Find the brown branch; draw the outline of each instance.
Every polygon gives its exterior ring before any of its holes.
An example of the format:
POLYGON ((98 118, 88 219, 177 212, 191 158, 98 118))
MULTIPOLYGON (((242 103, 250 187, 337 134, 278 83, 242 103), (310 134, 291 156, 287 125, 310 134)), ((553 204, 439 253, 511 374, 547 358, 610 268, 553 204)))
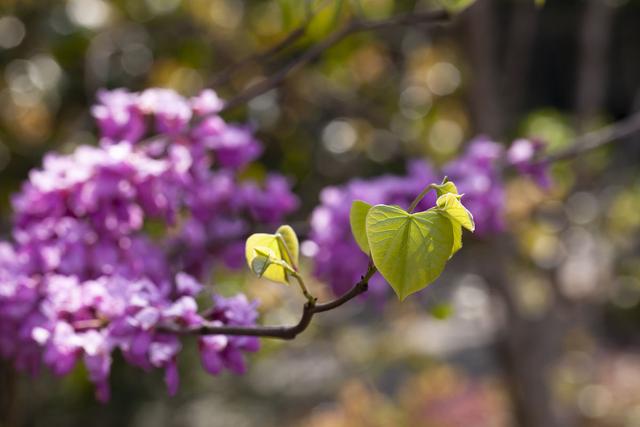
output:
POLYGON ((274 56, 294 43, 306 33, 307 24, 303 24, 294 30, 278 43, 264 51, 259 53, 247 56, 237 62, 231 64, 215 75, 211 80, 209 86, 218 87, 227 84, 233 75, 237 73, 242 69, 254 63, 258 63, 266 61, 271 57, 274 56))
POLYGON ((444 22, 449 19, 449 15, 445 10, 432 11, 415 13, 395 16, 384 20, 372 21, 365 21, 357 19, 353 19, 340 29, 332 33, 326 38, 313 46, 301 55, 294 59, 272 75, 249 87, 246 91, 231 99, 226 104, 223 111, 232 109, 278 86, 286 79, 288 75, 300 69, 307 64, 321 56, 324 52, 348 36, 359 32, 374 31, 399 26, 405 26, 421 24, 435 24, 444 22))
POLYGON ((618 122, 612 124, 603 128, 586 134, 575 139, 571 145, 560 152, 543 157, 540 161, 550 163, 557 161, 570 159, 578 156, 584 153, 607 145, 620 140, 640 131, 640 111, 639 111, 618 122))
POLYGON ((173 326, 166 326, 161 329, 174 333, 198 335, 230 335, 251 336, 289 340, 293 339, 307 328, 315 314, 332 310, 340 306, 366 291, 368 287, 368 282, 377 270, 371 263, 366 273, 348 292, 337 298, 326 303, 318 304, 314 300, 309 301, 304 305, 302 315, 298 323, 292 326, 257 326, 253 327, 233 326, 222 326, 210 324, 206 324, 198 327, 185 329, 173 326))
POLYGON ((314 11, 309 13, 302 24, 297 27, 274 45, 261 52, 250 54, 239 60, 230 64, 213 77, 209 85, 215 87, 227 84, 233 75, 242 69, 252 64, 257 64, 269 61, 278 54, 291 46, 302 37, 306 34, 308 28, 311 22, 319 12, 323 10, 327 5, 331 4, 331 1, 326 0, 314 11))

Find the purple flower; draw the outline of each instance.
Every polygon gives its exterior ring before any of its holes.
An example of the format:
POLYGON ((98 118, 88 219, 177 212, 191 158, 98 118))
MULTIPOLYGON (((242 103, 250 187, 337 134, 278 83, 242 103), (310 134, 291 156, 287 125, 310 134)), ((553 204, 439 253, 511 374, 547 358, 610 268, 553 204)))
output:
POLYGON ((239 168, 244 166, 258 157, 262 151, 262 147, 254 137, 249 127, 226 124, 219 116, 212 116, 205 119, 193 130, 192 137, 204 146, 213 151, 216 163, 223 167, 230 168, 239 168))
POLYGON ((93 116, 96 120, 102 137, 111 142, 127 141, 133 143, 138 141, 144 134, 146 130, 143 114, 138 107, 138 95, 122 89, 118 89, 113 91, 100 90, 97 95, 98 104, 92 107, 91 112, 93 116))
POLYGON ((525 139, 521 138, 514 141, 507 152, 507 159, 508 163, 516 168, 521 174, 529 176, 542 188, 547 189, 551 187, 551 179, 549 175, 548 166, 546 162, 537 159, 538 155, 545 150, 545 143, 538 139, 525 139))
POLYGON ((90 380, 96 385, 96 395, 98 399, 103 402, 108 401, 110 396, 109 377, 112 360, 111 355, 111 348, 108 342, 108 339, 104 331, 89 330, 83 334, 81 339, 84 352, 84 363, 87 368, 90 380))
POLYGON ((162 317, 165 319, 177 324, 185 326, 195 326, 202 323, 202 319, 197 312, 198 309, 197 304, 194 298, 190 296, 182 296, 162 311, 162 317))
MULTIPOLYGON (((257 337, 245 336, 230 336, 212 335, 199 338, 199 347, 202 365, 210 374, 218 374, 225 367, 240 375, 246 371, 246 363, 243 353, 259 351, 259 341, 257 337)), ((240 294, 233 297, 227 298, 219 296, 214 296, 214 306, 208 317, 213 325, 251 326, 255 324, 258 315, 256 310, 257 302, 250 303, 244 295, 240 294)))
MULTIPOLYGON (((208 372, 213 375, 219 374, 223 370, 224 365, 222 353, 228 345, 228 338, 223 335, 211 335, 202 337, 199 340, 199 348, 202 366, 208 372)), ((217 325, 221 326, 222 322, 213 322, 213 325, 217 325)))
POLYGON ((168 363, 165 369, 165 375, 164 379, 167 386, 168 392, 170 396, 174 396, 177 393, 179 385, 179 373, 177 368, 177 364, 175 358, 169 363, 168 363))
POLYGON ((299 203, 297 197, 291 193, 288 181, 280 175, 270 174, 262 185, 248 182, 240 187, 239 199, 247 208, 253 220, 260 223, 275 224, 281 220, 286 214, 293 211, 297 208, 299 203))
POLYGON ((69 323, 62 321, 57 321, 47 337, 44 356, 44 360, 52 369, 55 374, 62 375, 69 373, 75 365, 81 353, 81 339, 76 333, 74 329, 69 323))
MULTIPOLYGON (((230 257, 241 258, 238 249, 253 226, 273 225, 298 206, 285 178, 271 174, 263 184, 240 180, 236 170, 257 157, 262 147, 247 127, 226 124, 217 114, 222 104, 213 91, 206 91, 189 100, 168 89, 150 89, 140 94, 120 90, 98 93, 98 104, 92 109, 103 138, 99 147, 80 146, 69 155, 47 154, 41 168, 31 171, 20 192, 12 198, 14 213, 12 235, 15 243, 0 242, 0 356, 13 360, 17 368, 36 372, 42 363, 61 376, 69 372, 79 361, 85 364, 100 400, 109 399, 109 377, 112 351, 120 351, 128 363, 146 369, 163 369, 170 393, 175 393, 178 386, 177 356, 182 348, 178 335, 165 331, 166 326, 194 327, 204 322, 195 299, 203 288, 202 279, 211 277, 211 270, 217 263, 231 264, 230 257), (155 120, 157 134, 141 139, 153 131, 144 126, 148 119, 155 120), (190 121, 195 115, 200 121, 196 124, 190 121)), ((225 367, 239 373, 245 369, 243 353, 258 350, 258 339, 251 337, 229 337, 223 348, 214 351, 206 338, 207 370, 216 372, 225 367), (220 359, 220 368, 214 368, 214 352, 220 359)), ((216 298, 207 320, 228 324, 254 325, 257 320, 256 305, 239 296, 232 298, 216 298)))
POLYGON ((175 279, 177 292, 182 295, 193 296, 197 295, 203 288, 202 284, 201 284, 193 277, 183 272, 178 272, 175 279))
POLYGON ((257 309, 258 304, 257 301, 249 302, 244 294, 240 294, 228 298, 220 296, 214 296, 214 304, 213 309, 209 317, 212 320, 217 320, 229 325, 247 326, 254 325, 258 316, 257 309))
POLYGON ((211 114, 216 114, 221 111, 224 106, 224 102, 212 89, 205 89, 198 95, 190 99, 190 105, 195 115, 203 116, 211 114))
POLYGON ((155 88, 146 90, 139 95, 138 104, 139 108, 145 113, 154 115, 156 120, 156 130, 160 133, 165 133, 169 135, 175 135, 185 130, 193 114, 188 101, 177 93, 169 89, 155 88))

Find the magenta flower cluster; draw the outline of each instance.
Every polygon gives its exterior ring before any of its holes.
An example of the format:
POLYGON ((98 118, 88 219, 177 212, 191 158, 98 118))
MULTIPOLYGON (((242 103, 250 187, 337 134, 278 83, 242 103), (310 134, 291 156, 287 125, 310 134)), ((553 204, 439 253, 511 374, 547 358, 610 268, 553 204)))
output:
MULTIPOLYGON (((261 183, 239 180, 239 171, 261 153, 261 147, 249 127, 226 123, 218 114, 224 103, 210 89, 189 100, 168 89, 150 89, 138 94, 120 90, 100 92, 92 111, 102 136, 98 147, 81 146, 69 155, 48 154, 41 169, 32 171, 28 180, 13 200, 14 216, 13 241, 0 243, 0 356, 12 359, 17 367, 35 373, 43 363, 58 375, 67 374, 82 360, 101 400, 109 399, 109 374, 114 350, 120 350, 127 362, 145 369, 162 368, 170 391, 174 393, 179 385, 176 361, 182 342, 162 326, 195 326, 206 320, 221 324, 254 325, 257 317, 256 305, 241 294, 230 298, 214 295, 211 308, 201 315, 195 297, 202 291, 204 278, 209 277, 215 260, 225 260, 230 267, 238 264, 244 240, 254 227, 265 228, 279 224, 299 203, 282 176, 270 175, 261 183)), ((257 338, 210 336, 198 340, 203 367, 213 375, 226 368, 239 373, 245 371, 244 353, 258 350, 257 338)))
MULTIPOLYGON (((445 165, 439 174, 425 161, 409 162, 407 174, 403 176, 386 175, 367 180, 355 179, 344 185, 325 188, 320 195, 320 205, 312 212, 310 239, 315 245, 315 275, 330 284, 336 294, 341 294, 358 281, 362 273, 367 269, 368 257, 360 250, 352 237, 349 222, 350 204, 355 200, 362 200, 371 204, 384 204, 397 205, 406 209, 421 190, 430 183, 441 181, 444 175, 457 184, 459 192, 464 194, 464 203, 474 216, 476 227, 476 235, 480 237, 501 232, 504 228, 504 206, 505 200, 502 165, 510 164, 520 172, 534 178, 539 185, 547 187, 549 178, 545 164, 537 162, 535 157, 544 146, 541 142, 523 139, 515 141, 506 153, 502 145, 484 137, 478 137, 470 142, 462 155, 445 165)), ((370 293, 380 298, 388 293, 389 287, 380 275, 376 274, 370 281, 370 293)), ((434 193, 430 193, 419 203, 418 211, 427 209, 435 204, 434 193)))
POLYGON ((508 151, 507 156, 508 163, 517 169, 521 174, 529 176, 532 179, 541 187, 545 189, 549 189, 551 185, 551 179, 549 173, 547 161, 537 158, 544 152, 546 145, 542 140, 534 138, 530 139, 521 138, 514 141, 508 151))
MULTIPOLYGON (((14 215, 11 241, 0 242, 0 356, 14 361, 17 368, 35 373, 44 365, 60 376, 68 373, 82 361, 101 401, 109 398, 109 377, 114 351, 119 351, 127 362, 146 370, 163 369, 170 393, 176 393, 179 381, 177 358, 182 346, 179 336, 168 331, 203 324, 250 326, 257 322, 257 305, 241 294, 230 297, 214 295, 204 311, 195 302, 216 264, 234 268, 243 265, 244 239, 253 231, 275 228, 299 204, 284 176, 269 174, 261 183, 239 179, 241 170, 260 155, 262 147, 248 126, 228 123, 218 115, 225 103, 210 89, 189 100, 168 89, 149 89, 137 94, 123 90, 101 91, 92 112, 100 131, 100 146, 80 146, 67 155, 49 154, 12 200, 14 215)), ((412 161, 405 176, 383 176, 368 180, 356 179, 343 186, 325 188, 311 219, 310 240, 316 244, 315 275, 331 284, 336 295, 344 293, 367 269, 368 257, 357 248, 349 227, 349 211, 352 200, 408 206, 425 185, 448 175, 465 195, 465 204, 474 215, 479 236, 503 230, 504 191, 502 165, 510 164, 545 187, 548 183, 547 166, 536 160, 543 144, 530 140, 517 140, 506 153, 501 145, 482 137, 471 141, 465 153, 437 172, 425 161, 412 161)), ((216 335, 198 338, 202 366, 213 375, 227 369, 240 374, 245 371, 245 353, 259 350, 258 338, 216 335)), ((371 292, 382 297, 388 288, 379 274, 371 280, 371 292)), ((434 204, 434 196, 430 193, 417 208, 423 211, 434 204)))

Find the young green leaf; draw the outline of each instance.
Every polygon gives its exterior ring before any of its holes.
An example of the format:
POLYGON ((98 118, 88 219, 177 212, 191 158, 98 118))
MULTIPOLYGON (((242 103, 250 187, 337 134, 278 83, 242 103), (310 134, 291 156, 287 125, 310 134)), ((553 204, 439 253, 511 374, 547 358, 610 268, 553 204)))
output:
POLYGON ((279 240, 275 235, 263 233, 257 233, 252 235, 247 239, 245 247, 245 256, 250 269, 260 276, 273 281, 281 283, 288 284, 288 280, 286 270, 282 265, 278 265, 275 261, 280 261, 284 260, 279 240), (254 260, 259 257, 257 261, 254 260))
POLYGON ((350 212, 350 224, 352 233, 359 247, 365 254, 369 254, 370 251, 366 231, 366 218, 368 213, 371 208, 371 205, 360 200, 355 200, 352 204, 350 212))
POLYGON ((281 225, 276 231, 276 236, 281 236, 280 247, 283 258, 286 262, 295 268, 297 268, 299 260, 299 243, 298 238, 293 228, 288 225, 281 225))
POLYGON ((266 271, 268 267, 272 264, 273 251, 266 247, 258 246, 254 248, 255 256, 251 261, 250 267, 254 273, 260 277, 262 277, 266 271))
POLYGON ((453 244, 453 233, 451 221, 438 211, 434 210, 411 214, 395 206, 377 205, 370 209, 366 219, 366 228, 369 245, 374 264, 386 280, 390 283, 400 300, 404 300, 407 296, 424 288, 440 275, 452 252, 453 244))
POLYGON ((437 196, 439 197, 445 194, 449 193, 458 194, 458 192, 457 188, 454 183, 450 181, 446 181, 439 185, 435 184, 433 186, 436 190, 437 196))
POLYGON ((439 2, 445 9, 451 13, 460 13, 465 9, 471 6, 476 0, 439 0, 439 2))
POLYGON ((462 227, 459 223, 455 221, 451 221, 452 226, 453 242, 452 250, 450 256, 450 258, 459 250, 463 247, 462 240, 462 227))
POLYGON ((462 226, 473 232, 475 229, 475 225, 472 214, 466 209, 460 201, 461 196, 453 193, 446 193, 438 198, 436 204, 439 210, 440 210, 449 218, 454 222, 458 223, 462 226))

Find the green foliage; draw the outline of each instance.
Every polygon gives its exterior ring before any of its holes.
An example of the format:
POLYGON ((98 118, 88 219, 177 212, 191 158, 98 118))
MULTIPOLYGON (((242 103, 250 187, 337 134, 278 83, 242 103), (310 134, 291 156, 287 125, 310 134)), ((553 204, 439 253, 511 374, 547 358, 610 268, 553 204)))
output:
POLYGON ((370 254, 375 266, 390 284, 398 296, 402 301, 407 296, 424 288, 439 276, 443 270, 447 260, 462 247, 462 226, 474 232, 475 226, 472 215, 462 204, 455 183, 444 180, 440 185, 432 184, 430 188, 435 189, 439 197, 436 206, 424 212, 410 213, 396 206, 380 205, 372 206, 360 200, 353 201, 350 213, 351 230, 358 245, 363 252, 370 254))
POLYGON ((452 257, 462 246, 462 221, 466 226, 470 231, 474 231, 475 225, 471 214, 460 202, 460 197, 457 188, 453 182, 449 181, 445 178, 441 185, 432 185, 436 190, 438 196, 437 205, 452 221, 453 238, 454 240, 451 255, 452 257), (455 201, 450 200, 451 197, 456 197, 455 201), (460 217, 460 220, 456 219, 456 216, 460 217))
MULTIPOLYGON (((472 215, 463 205, 455 184, 445 179, 440 185, 432 184, 428 188, 435 189, 438 195, 436 206, 424 212, 410 213, 398 207, 380 204, 373 206, 360 200, 353 201, 350 212, 350 224, 353 235, 360 249, 370 256, 374 265, 392 287, 400 300, 426 287, 440 275, 451 256, 462 247, 462 227, 474 232, 475 226, 472 215)), ((246 240, 245 254, 248 265, 255 274, 278 283, 288 284, 291 275, 298 277, 296 272, 299 259, 299 242, 295 232, 289 225, 282 225, 275 234, 255 233, 246 240)))
POLYGON ((453 234, 451 221, 441 213, 433 209, 423 212, 411 214, 395 206, 377 205, 370 209, 366 222, 367 235, 373 261, 380 272, 393 288, 400 300, 404 300, 409 295, 422 289, 435 280, 443 270, 446 262, 450 257, 453 245, 453 234))
POLYGON ((437 189, 436 190, 438 198, 439 197, 443 195, 448 193, 459 194, 457 188, 453 182, 449 181, 445 179, 442 184, 436 185, 434 183, 433 188, 437 189))
POLYGON ((350 224, 352 233, 358 245, 363 252, 369 254, 370 251, 366 231, 366 218, 368 213, 371 208, 371 205, 365 202, 358 200, 353 202, 350 212, 350 224))
POLYGON ((275 256, 273 252, 269 247, 258 246, 254 248, 255 255, 250 264, 251 270, 261 278, 266 272, 268 268, 273 262, 275 256))
POLYGON ((283 267, 273 263, 274 260, 283 259, 283 255, 280 249, 279 241, 275 235, 263 233, 257 233, 252 235, 247 239, 245 247, 245 254, 248 265, 254 273, 261 277, 280 283, 288 284, 286 272, 283 267))
POLYGON ((439 197, 436 202, 437 208, 453 222, 458 224, 472 232, 475 230, 475 225, 472 214, 464 207, 460 200, 462 196, 451 193, 446 193, 439 197))
POLYGON ((245 255, 248 266, 257 275, 272 281, 285 284, 289 284, 289 274, 293 272, 297 266, 299 255, 299 245, 297 236, 294 230, 288 225, 284 225, 279 227, 275 234, 257 233, 252 235, 247 239, 245 247, 245 255))
POLYGON ((530 113, 523 122, 519 133, 525 136, 538 138, 544 140, 546 144, 546 149, 548 153, 554 153, 564 148, 574 140, 576 136, 571 120, 567 115, 555 109, 545 108, 530 113))
POLYGON ((439 3, 448 11, 452 13, 460 13, 465 9, 471 6, 476 0, 439 0, 439 3))

